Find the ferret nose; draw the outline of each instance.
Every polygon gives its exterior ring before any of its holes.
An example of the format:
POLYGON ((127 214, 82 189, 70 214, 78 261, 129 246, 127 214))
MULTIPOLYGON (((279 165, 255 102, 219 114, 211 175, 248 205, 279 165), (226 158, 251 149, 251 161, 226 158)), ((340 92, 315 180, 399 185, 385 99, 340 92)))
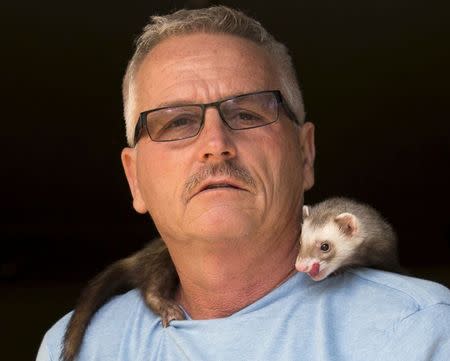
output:
POLYGON ((295 265, 295 268, 300 272, 308 272, 309 266, 307 262, 301 258, 297 258, 295 265))

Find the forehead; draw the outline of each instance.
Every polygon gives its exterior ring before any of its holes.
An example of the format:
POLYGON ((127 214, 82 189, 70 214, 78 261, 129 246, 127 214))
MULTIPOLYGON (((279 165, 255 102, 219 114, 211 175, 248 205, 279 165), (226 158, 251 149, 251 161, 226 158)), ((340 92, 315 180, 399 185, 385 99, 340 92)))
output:
POLYGON ((144 110, 166 105, 189 102, 209 102, 226 97, 253 91, 278 89, 279 85, 274 66, 265 49, 253 42, 236 36, 221 34, 196 33, 187 35, 173 37, 163 41, 150 51, 137 71, 135 78, 135 86, 138 111, 144 110))

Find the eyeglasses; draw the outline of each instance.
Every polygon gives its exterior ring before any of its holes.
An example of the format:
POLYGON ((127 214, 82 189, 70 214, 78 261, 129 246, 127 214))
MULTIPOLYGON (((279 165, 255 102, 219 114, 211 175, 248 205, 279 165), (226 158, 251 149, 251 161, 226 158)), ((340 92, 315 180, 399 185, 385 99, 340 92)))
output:
POLYGON ((271 90, 239 95, 215 102, 204 104, 194 104, 175 106, 163 107, 142 112, 137 123, 135 130, 134 145, 138 142, 142 135, 142 130, 145 128, 152 141, 161 142, 175 141, 194 137, 198 135, 204 124, 206 107, 215 107, 224 123, 232 130, 245 130, 265 126, 277 121, 279 117, 279 110, 281 105, 287 116, 298 125, 298 121, 293 113, 289 108, 283 98, 280 91, 276 90, 271 90))

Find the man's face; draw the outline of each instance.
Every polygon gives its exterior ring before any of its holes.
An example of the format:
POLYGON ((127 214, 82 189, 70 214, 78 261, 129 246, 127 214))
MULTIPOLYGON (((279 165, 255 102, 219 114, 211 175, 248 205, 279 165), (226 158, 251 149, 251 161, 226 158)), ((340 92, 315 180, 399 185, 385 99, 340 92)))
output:
MULTIPOLYGON (((310 123, 298 128, 280 108, 279 120, 267 126, 240 131, 232 130, 225 125, 214 107, 208 107, 205 114, 205 124, 199 135, 193 138, 170 142, 153 142, 145 132, 135 148, 124 148, 122 159, 133 196, 133 203, 136 210, 142 213, 149 211, 163 239, 188 240, 196 239, 215 240, 250 238, 280 233, 300 220, 302 193, 313 185, 312 165, 314 157, 313 128, 310 123), (187 184, 193 179, 199 180, 191 187, 187 184), (233 187, 221 187, 226 184, 233 187)), ((162 106, 198 103, 208 103, 236 95, 258 91, 280 89, 274 66, 263 49, 251 42, 234 36, 198 33, 189 35, 172 37, 160 43, 148 54, 135 76, 136 110, 140 112, 162 106)))

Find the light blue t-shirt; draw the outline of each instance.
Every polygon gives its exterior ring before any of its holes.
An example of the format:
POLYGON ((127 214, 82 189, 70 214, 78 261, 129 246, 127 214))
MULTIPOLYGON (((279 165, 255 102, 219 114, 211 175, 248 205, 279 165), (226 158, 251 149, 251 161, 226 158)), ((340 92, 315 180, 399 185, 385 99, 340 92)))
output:
MULTIPOLYGON (((413 361, 450 360, 450 290, 443 286, 427 281, 375 270, 361 268, 347 271, 319 282, 312 281, 307 275, 299 273, 259 300, 229 317, 209 320, 195 320, 173 321, 168 328, 163 328, 158 317, 147 309, 138 291, 134 290, 115 298, 99 310, 88 329, 78 361, 237 361, 346 360, 371 361, 402 360, 413 361)), ((70 313, 57 322, 44 336, 36 361, 58 360, 63 335, 70 313)))

